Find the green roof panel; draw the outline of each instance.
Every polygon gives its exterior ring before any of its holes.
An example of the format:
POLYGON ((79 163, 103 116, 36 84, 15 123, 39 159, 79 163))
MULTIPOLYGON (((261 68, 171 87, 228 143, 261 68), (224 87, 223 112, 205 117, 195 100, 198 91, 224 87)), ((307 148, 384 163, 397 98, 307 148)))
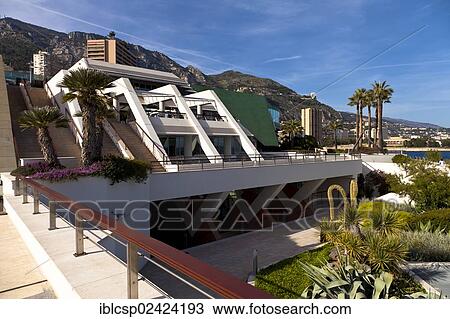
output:
MULTIPOLYGON (((236 119, 252 133, 259 142, 265 146, 278 146, 278 141, 276 136, 274 124, 268 110, 269 106, 270 106, 265 97, 253 94, 245 93, 241 93, 219 88, 213 88, 214 92, 218 95, 221 100, 236 119)), ((192 86, 196 91, 201 91, 209 88, 202 86, 192 86)))

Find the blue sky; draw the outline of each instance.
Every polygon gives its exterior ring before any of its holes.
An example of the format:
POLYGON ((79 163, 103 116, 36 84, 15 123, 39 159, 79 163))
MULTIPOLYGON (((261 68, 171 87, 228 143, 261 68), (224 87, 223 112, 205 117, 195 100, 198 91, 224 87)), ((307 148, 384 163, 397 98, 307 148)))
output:
POLYGON ((355 88, 368 87, 374 80, 387 80, 395 90, 392 102, 385 109, 385 116, 430 122, 450 127, 450 0, 274 0, 245 1, 231 0, 146 0, 109 1, 67 0, 0 0, 0 14, 13 17, 50 28, 66 32, 76 30, 105 34, 113 28, 122 39, 165 53, 183 65, 193 64, 208 74, 233 69, 263 77, 271 78, 301 93, 317 92, 320 100, 340 110, 353 111, 345 104, 355 88), (366 61, 370 61, 353 72, 349 72, 366 61))

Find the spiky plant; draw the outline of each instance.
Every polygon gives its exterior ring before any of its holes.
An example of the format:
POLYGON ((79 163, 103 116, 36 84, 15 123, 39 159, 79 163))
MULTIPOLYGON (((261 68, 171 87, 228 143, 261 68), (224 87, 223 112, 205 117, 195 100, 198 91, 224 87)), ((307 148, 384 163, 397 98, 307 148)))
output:
POLYGON ((361 226, 363 225, 364 219, 364 215, 355 207, 350 205, 346 209, 342 210, 340 216, 340 220, 344 229, 350 232, 359 236, 361 236, 361 226))
POLYGON ((374 211, 370 216, 371 226, 373 230, 385 236, 399 234, 405 227, 405 221, 402 215, 396 212, 383 210, 384 211, 374 211))
POLYGON ((367 254, 366 256, 367 260, 367 264, 371 266, 374 271, 381 271, 400 272, 400 265, 404 263, 407 255, 407 246, 402 242, 398 236, 386 236, 382 234, 374 232, 368 232, 365 236, 364 242, 367 254))
POLYGON ((51 165, 59 166, 60 164, 55 152, 51 137, 48 129, 52 124, 56 127, 67 127, 67 121, 56 107, 45 106, 40 108, 34 108, 31 110, 27 110, 22 113, 18 121, 21 128, 24 129, 35 128, 39 145, 44 158, 44 161, 51 165))
POLYGON ((87 166, 101 159, 102 141, 98 139, 103 136, 99 132, 98 115, 107 104, 107 99, 102 90, 112 87, 111 78, 104 73, 90 69, 78 69, 69 72, 58 85, 62 87, 66 88, 70 91, 64 95, 63 100, 67 102, 77 99, 81 109, 83 128, 83 139, 81 157, 82 165, 87 166))

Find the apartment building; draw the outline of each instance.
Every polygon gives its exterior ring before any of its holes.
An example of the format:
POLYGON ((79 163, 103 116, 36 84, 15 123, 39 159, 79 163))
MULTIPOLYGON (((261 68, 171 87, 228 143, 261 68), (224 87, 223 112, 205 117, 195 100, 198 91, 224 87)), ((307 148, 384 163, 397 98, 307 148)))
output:
POLYGON ((309 135, 315 137, 318 142, 320 142, 322 138, 323 133, 322 122, 322 111, 318 109, 314 108, 305 108, 301 110, 301 121, 304 132, 305 135, 309 135))
POLYGON ((95 60, 102 61, 114 64, 119 64, 132 66, 136 66, 136 58, 130 50, 125 42, 121 40, 115 38, 113 34, 110 34, 109 38, 105 39, 93 39, 87 40, 86 55, 87 58, 95 60))

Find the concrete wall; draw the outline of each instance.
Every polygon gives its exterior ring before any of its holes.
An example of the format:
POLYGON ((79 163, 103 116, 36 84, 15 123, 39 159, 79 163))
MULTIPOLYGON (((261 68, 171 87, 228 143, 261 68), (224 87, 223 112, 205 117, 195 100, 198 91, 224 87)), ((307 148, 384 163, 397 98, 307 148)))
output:
POLYGON ((150 175, 146 183, 139 184, 131 183, 122 183, 110 185, 108 180, 102 178, 90 177, 80 178, 76 181, 60 183, 45 183, 49 187, 70 197, 75 200, 145 200, 152 201, 231 191, 235 190, 268 186, 304 181, 333 178, 345 176, 355 176, 361 172, 361 160, 348 160, 346 161, 309 163, 296 165, 285 165, 212 170, 154 174, 150 175))
POLYGON ((5 77, 3 60, 0 54, 0 172, 9 172, 17 167, 12 129, 9 105, 8 96, 7 94, 5 77))

